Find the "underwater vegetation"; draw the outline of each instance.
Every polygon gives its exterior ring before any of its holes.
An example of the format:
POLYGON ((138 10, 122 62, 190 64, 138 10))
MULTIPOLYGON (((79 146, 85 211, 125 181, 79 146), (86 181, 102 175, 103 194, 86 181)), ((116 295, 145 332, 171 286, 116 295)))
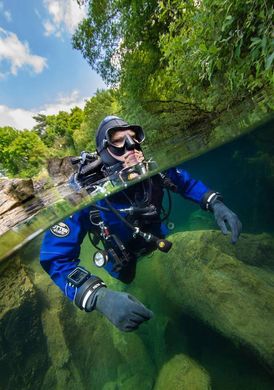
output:
MULTIPOLYGON (((129 334, 121 333, 98 313, 86 315, 65 300, 46 275, 40 272, 37 260, 23 265, 18 257, 1 264, 0 295, 1 314, 0 323, 1 389, 21 388, 62 389, 137 389, 205 389, 222 388, 220 382, 227 380, 227 375, 214 372, 206 355, 205 340, 200 340, 200 346, 192 350, 193 337, 200 337, 198 330, 200 324, 223 336, 241 351, 250 366, 255 363, 248 356, 257 361, 268 371, 269 375, 259 365, 252 373, 250 368, 250 379, 244 378, 241 382, 251 389, 261 381, 262 389, 271 389, 271 377, 274 373, 274 272, 274 242, 270 234, 244 234, 238 245, 232 246, 220 232, 207 230, 176 233, 170 236, 173 243, 173 249, 168 257, 162 253, 156 253, 150 258, 145 258, 140 261, 137 278, 127 290, 143 301, 154 311, 155 317, 136 332, 129 334)), ((121 283, 108 281, 109 284, 121 289, 121 283)), ((216 347, 211 346, 216 359, 216 347)), ((226 345, 226 354, 232 353, 226 345)), ((228 385, 233 386, 233 377, 228 385)), ((215 334, 215 342, 220 342, 215 334)), ((242 371, 249 370, 243 366, 242 371)))

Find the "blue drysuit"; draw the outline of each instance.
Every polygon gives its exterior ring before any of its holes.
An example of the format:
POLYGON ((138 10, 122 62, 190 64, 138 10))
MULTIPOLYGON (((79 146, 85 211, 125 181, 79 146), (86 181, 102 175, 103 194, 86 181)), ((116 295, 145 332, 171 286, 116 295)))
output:
MULTIPOLYGON (((68 274, 77 267, 80 261, 79 257, 81 244, 86 234, 93 229, 90 220, 91 205, 67 218, 62 222, 54 226, 46 232, 42 244, 40 254, 41 265, 50 276, 56 285, 72 300, 75 292, 73 287, 67 285, 66 279, 68 274)), ((203 200, 206 193, 211 190, 200 181, 196 180, 189 175, 190 174, 180 166, 176 168, 171 168, 165 172, 166 176, 177 187, 176 192, 183 196, 183 197, 203 206, 203 200)), ((111 234, 115 234, 122 241, 126 248, 130 250, 134 244, 132 236, 132 230, 125 224, 112 212, 108 212, 100 211, 100 217, 108 228, 111 234)), ((118 209, 130 207, 130 200, 123 192, 131 194, 137 193, 139 187, 146 184, 146 180, 110 197, 109 199, 113 207, 118 209)), ((157 175, 152 178, 152 190, 151 199, 159 214, 163 198, 163 188, 157 184, 157 175)), ((148 224, 142 227, 143 231, 151 233, 158 237, 164 238, 166 231, 164 225, 159 222, 148 224)), ((108 262, 105 268, 113 277, 120 279, 120 273, 113 271, 111 262, 108 262)), ((101 200, 97 204, 101 206, 106 206, 105 200, 101 200)), ((125 217, 126 215, 122 213, 120 214, 125 217)), ((147 245, 144 240, 143 245, 147 245)))

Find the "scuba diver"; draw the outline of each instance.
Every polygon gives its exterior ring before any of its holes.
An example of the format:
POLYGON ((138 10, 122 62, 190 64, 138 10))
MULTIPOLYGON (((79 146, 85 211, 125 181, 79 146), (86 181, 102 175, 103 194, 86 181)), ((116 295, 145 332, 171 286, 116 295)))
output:
MULTIPOLYGON (((165 238, 167 231, 164 222, 169 214, 164 212, 162 205, 164 190, 172 191, 196 203, 204 210, 212 212, 223 234, 228 234, 227 226, 231 231, 231 242, 235 244, 241 232, 241 223, 236 214, 223 204, 221 194, 212 190, 200 181, 193 178, 180 165, 157 174, 126 188, 83 209, 50 228, 44 235, 40 255, 41 265, 67 297, 75 303, 78 308, 87 312, 99 311, 120 330, 127 332, 137 329, 140 324, 152 318, 153 313, 132 295, 124 292, 113 291, 98 277, 79 265, 80 261, 79 257, 82 241, 88 233, 92 243, 98 250, 94 256, 94 263, 99 267, 103 267, 113 277, 127 284, 134 280, 137 260, 140 256, 148 254, 157 249, 168 253, 172 244, 165 238), (99 246, 100 241, 103 246, 103 251, 99 246)), ((74 180, 79 187, 86 188, 91 192, 107 178, 135 178, 147 171, 149 162, 145 160, 141 145, 145 138, 142 126, 129 124, 119 117, 109 115, 100 124, 96 133, 96 154, 83 154, 78 173, 74 175, 74 180)))

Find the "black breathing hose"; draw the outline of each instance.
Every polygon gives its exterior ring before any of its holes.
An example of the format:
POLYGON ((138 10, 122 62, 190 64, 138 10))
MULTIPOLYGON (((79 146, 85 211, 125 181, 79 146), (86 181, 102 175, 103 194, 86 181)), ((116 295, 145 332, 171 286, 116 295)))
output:
POLYGON ((169 240, 161 239, 155 236, 150 233, 146 233, 142 232, 139 228, 135 227, 131 224, 124 218, 120 215, 120 214, 111 204, 107 198, 105 200, 108 206, 113 213, 127 226, 132 230, 135 235, 139 235, 144 238, 147 242, 154 241, 156 244, 158 249, 163 252, 167 252, 171 249, 172 244, 169 240))

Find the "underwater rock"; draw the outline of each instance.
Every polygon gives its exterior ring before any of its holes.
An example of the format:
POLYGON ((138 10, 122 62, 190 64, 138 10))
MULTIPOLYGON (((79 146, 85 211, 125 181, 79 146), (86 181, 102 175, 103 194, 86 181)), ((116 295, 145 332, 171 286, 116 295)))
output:
POLYGON ((211 390, 210 378, 208 374, 205 369, 200 366, 193 360, 186 355, 180 354, 181 355, 176 355, 163 366, 159 374, 154 390, 165 390, 169 389, 184 390, 211 390))
POLYGON ((225 336, 231 339, 235 344, 244 346, 255 354, 259 360, 267 366, 270 371, 274 374, 274 275, 271 269, 274 264, 274 241, 272 237, 265 234, 261 235, 244 234, 236 245, 231 245, 228 237, 224 237, 219 231, 194 231, 175 234, 169 238, 174 244, 168 255, 159 253, 150 260, 150 272, 157 281, 163 293, 182 311, 200 319, 225 336))
POLYGON ((117 369, 117 376, 116 383, 120 389, 135 390, 142 385, 142 390, 148 390, 152 388, 153 384, 153 379, 155 376, 155 368, 149 355, 149 353, 146 349, 140 337, 136 333, 122 334, 118 329, 113 329, 112 336, 114 347, 119 353, 121 357, 121 361, 117 369))
MULTIPOLYGON (((83 384, 80 374, 75 364, 70 351, 67 345, 65 334, 65 325, 63 319, 63 313, 66 306, 71 304, 64 298, 57 287, 52 282, 48 275, 44 273, 38 261, 37 260, 28 264, 28 269, 31 275, 32 280, 40 294, 41 298, 41 327, 46 338, 48 358, 50 362, 50 366, 45 374, 41 388, 41 390, 53 389, 80 390, 87 388, 83 384)), ((78 342, 77 337, 74 342, 78 342)))
POLYGON ((41 311, 37 291, 17 257, 14 257, 0 264, 0 379, 0 389, 40 389, 45 373, 49 366, 47 351, 46 341, 41 324, 41 311))
POLYGON ((10 259, 0 264, 0 307, 1 311, 0 320, 0 389, 22 389, 52 389, 83 390, 88 388, 103 389, 105 385, 113 383, 125 388, 134 390, 141 385, 144 390, 150 390, 153 386, 156 371, 153 362, 140 337, 136 334, 121 333, 105 318, 97 312, 91 313, 82 312, 66 299, 43 270, 35 256, 35 249, 31 246, 27 250, 20 252, 21 259, 26 258, 26 265, 22 266, 19 260, 10 259), (30 375, 28 370, 32 370, 30 375))
POLYGON ((105 318, 97 312, 89 313, 81 312, 71 304, 67 304, 63 313, 64 335, 73 360, 84 383, 89 385, 93 389, 121 389, 134 390, 142 385, 142 389, 147 390, 152 389, 155 372, 152 360, 144 346, 142 341, 138 334, 123 333, 119 331, 105 318))

